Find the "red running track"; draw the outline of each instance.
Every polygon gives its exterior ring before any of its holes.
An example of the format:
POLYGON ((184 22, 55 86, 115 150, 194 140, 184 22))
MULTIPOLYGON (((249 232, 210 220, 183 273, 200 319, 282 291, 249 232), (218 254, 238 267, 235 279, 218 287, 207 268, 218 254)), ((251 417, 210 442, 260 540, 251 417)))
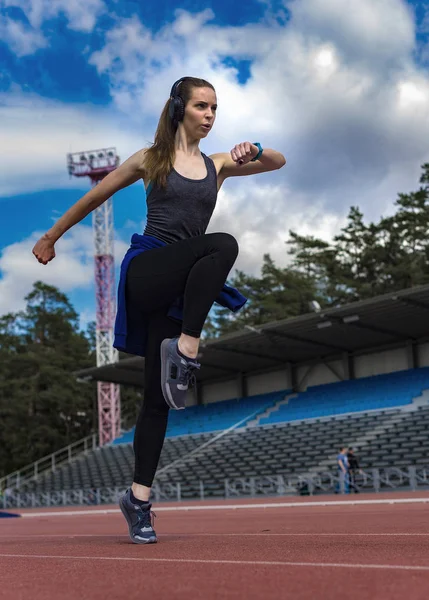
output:
MULTIPOLYGON (((277 599, 316 600, 427 600, 429 593, 429 496, 425 495, 428 502, 351 504, 352 497, 331 506, 329 500, 338 502, 338 497, 324 498, 325 506, 318 505, 319 499, 275 498, 263 508, 248 502, 233 503, 247 506, 241 509, 227 508, 231 501, 212 503, 225 508, 217 509, 190 503, 191 511, 161 505, 155 522, 160 544, 146 546, 134 545, 128 540, 126 522, 119 511, 107 513, 96 508, 88 515, 76 510, 73 516, 48 511, 22 511, 23 519, 0 519, 0 598, 6 600, 98 600, 110 598, 129 600, 147 598, 153 600, 277 599), (269 506, 278 502, 297 505, 279 507, 269 506)), ((358 500, 380 500, 380 496, 362 496, 358 500)), ((402 494, 396 500, 406 500, 402 494)))

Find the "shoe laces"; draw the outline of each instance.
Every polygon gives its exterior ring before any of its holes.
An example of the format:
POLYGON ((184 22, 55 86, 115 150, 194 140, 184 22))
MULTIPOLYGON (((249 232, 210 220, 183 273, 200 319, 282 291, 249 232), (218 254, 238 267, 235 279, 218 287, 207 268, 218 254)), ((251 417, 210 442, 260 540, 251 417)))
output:
POLYGON ((200 363, 192 361, 187 361, 186 367, 182 365, 181 370, 181 374, 179 378, 179 384, 186 385, 190 388, 196 385, 196 378, 195 371, 201 367, 200 363))
POLYGON ((152 527, 153 530, 154 528, 154 524, 156 516, 156 513, 152 511, 149 509, 145 509, 141 508, 138 515, 139 519, 138 524, 138 528, 140 529, 144 527, 152 527))

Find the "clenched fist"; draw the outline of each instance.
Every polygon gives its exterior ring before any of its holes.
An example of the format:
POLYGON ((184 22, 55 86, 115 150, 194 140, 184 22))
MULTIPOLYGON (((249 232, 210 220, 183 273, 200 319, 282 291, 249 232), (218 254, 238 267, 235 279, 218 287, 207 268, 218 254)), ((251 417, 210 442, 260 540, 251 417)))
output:
POLYGON ((257 155, 259 151, 258 147, 253 144, 249 142, 244 142, 234 146, 230 153, 233 160, 240 165, 245 164, 249 162, 257 155))
POLYGON ((39 262, 45 265, 55 257, 55 250, 53 241, 45 234, 38 240, 33 249, 32 252, 39 262))

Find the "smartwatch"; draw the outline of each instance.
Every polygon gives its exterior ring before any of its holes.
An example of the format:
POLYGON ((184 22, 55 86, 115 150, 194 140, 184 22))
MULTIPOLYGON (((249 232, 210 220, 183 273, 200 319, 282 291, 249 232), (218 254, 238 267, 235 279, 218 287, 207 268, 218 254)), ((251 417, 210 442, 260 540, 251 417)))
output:
POLYGON ((259 159, 263 152, 263 149, 260 143, 258 142, 253 142, 253 145, 257 146, 259 148, 259 152, 258 153, 250 162, 253 162, 259 159))

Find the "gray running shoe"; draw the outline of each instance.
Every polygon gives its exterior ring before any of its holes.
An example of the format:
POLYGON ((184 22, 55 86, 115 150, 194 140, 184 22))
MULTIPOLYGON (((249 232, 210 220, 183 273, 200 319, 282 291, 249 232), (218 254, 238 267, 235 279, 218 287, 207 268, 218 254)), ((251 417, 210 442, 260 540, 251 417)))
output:
POLYGON ((170 339, 168 338, 161 343, 161 386, 164 397, 169 407, 176 410, 185 408, 185 400, 188 389, 196 384, 195 370, 201 367, 199 363, 191 359, 187 360, 178 353, 178 337, 170 339))
POLYGON ((157 541, 155 530, 153 529, 152 518, 156 516, 151 510, 151 503, 147 503, 147 505, 143 507, 131 501, 130 490, 129 488, 119 500, 120 508, 128 524, 129 530, 129 536, 133 543, 140 544, 156 543, 157 541))

